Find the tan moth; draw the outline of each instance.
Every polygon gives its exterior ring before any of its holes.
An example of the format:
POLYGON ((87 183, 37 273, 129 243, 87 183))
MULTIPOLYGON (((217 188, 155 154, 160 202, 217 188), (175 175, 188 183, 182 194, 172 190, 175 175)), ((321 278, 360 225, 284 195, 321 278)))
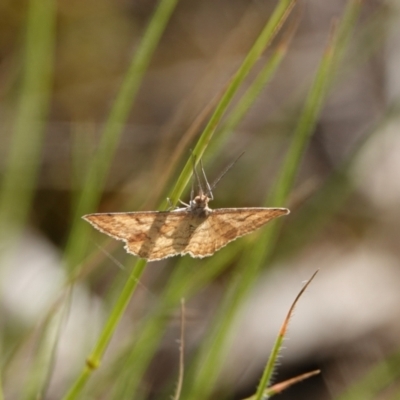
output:
POLYGON ((203 190, 199 177, 194 166, 194 174, 199 187, 199 194, 193 198, 193 188, 190 202, 183 207, 168 211, 156 211, 109 213, 98 213, 86 215, 82 217, 100 231, 118 240, 124 241, 127 252, 150 261, 160 260, 169 257, 188 254, 193 257, 203 258, 212 255, 230 242, 261 227, 271 220, 280 216, 288 214, 289 210, 285 208, 229 208, 211 209, 208 205, 209 201, 213 200, 212 190, 220 179, 233 164, 233 162, 212 186, 209 185, 202 166, 203 175, 207 190, 203 190))

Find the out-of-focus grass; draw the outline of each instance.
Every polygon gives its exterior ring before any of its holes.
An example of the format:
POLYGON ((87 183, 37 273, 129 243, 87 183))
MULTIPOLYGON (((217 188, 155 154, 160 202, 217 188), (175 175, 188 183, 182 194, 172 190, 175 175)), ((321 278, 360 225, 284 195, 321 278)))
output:
MULTIPOLYGON (((399 367, 400 363, 400 352, 398 351, 372 368, 355 384, 349 388, 342 394, 337 397, 336 400, 376 399, 382 391, 390 387, 393 382, 398 382, 400 375, 400 371, 399 367)), ((393 396, 389 395, 384 398, 391 399, 397 399, 400 393, 398 388, 392 391, 393 396)))
POLYGON ((294 23, 269 58, 249 87, 240 99, 221 126, 218 130, 215 140, 210 144, 210 151, 218 153, 229 137, 238 126, 261 93, 267 83, 270 82, 285 56, 289 46, 297 28, 297 23, 294 23))
POLYGON ((324 182, 307 202, 292 218, 293 233, 300 228, 307 231, 307 235, 294 237, 292 233, 288 232, 281 239, 277 245, 277 251, 278 253, 284 249, 294 253, 312 240, 319 231, 339 210, 352 193, 353 187, 351 180, 348 174, 369 140, 383 130, 385 126, 393 121, 393 119, 400 115, 400 103, 395 101, 386 111, 380 120, 376 122, 362 138, 354 149, 344 161, 336 168, 328 179, 324 182))
MULTIPOLYGON (((0 237, 1 243, 0 252, 0 276, 8 267, 5 260, 9 247, 13 248, 26 222, 31 205, 41 158, 42 145, 51 99, 51 91, 53 80, 53 74, 55 43, 55 27, 56 23, 55 12, 56 2, 52 0, 31 0, 27 10, 24 41, 22 80, 14 126, 9 146, 7 160, 0 187, 0 237)), ((28 397, 35 393, 40 392, 43 384, 43 375, 36 374, 35 379, 31 379, 25 390, 24 396, 28 397)), ((3 366, 10 351, 8 346, 0 344, 1 356, 0 374, 3 374, 3 366)), ((46 365, 41 371, 47 374, 50 369, 50 365, 46 365)), ((3 398, 3 391, 1 386, 0 391, 0 398, 3 398)), ((3 341, 3 332, 0 332, 0 340, 3 341)), ((0 377, 0 383, 4 381, 0 377)))
POLYGON ((8 155, 0 188, 0 236, 2 241, 13 236, 12 231, 17 235, 21 226, 25 223, 31 204, 41 157, 42 144, 51 97, 51 90, 53 77, 55 30, 55 0, 30 0, 26 20, 25 45, 24 46, 22 80, 19 99, 12 136, 9 145, 8 155))
POLYGON ((75 209, 72 226, 66 250, 66 257, 69 269, 73 270, 78 267, 85 253, 87 245, 81 238, 88 234, 88 224, 82 224, 81 217, 97 207, 113 157, 122 135, 123 128, 133 104, 150 60, 175 7, 178 0, 162 0, 157 7, 154 14, 135 54, 117 95, 105 124, 99 143, 88 166, 87 171, 75 209))

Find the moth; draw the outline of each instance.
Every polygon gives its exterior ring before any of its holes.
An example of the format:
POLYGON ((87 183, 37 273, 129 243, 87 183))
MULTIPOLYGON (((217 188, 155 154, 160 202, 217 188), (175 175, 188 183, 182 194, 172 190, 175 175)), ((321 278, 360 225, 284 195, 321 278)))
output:
POLYGON ((213 198, 212 190, 222 177, 234 163, 232 163, 210 187, 201 163, 201 167, 206 190, 201 183, 195 165, 192 170, 198 185, 198 194, 194 196, 193 185, 189 204, 183 203, 184 207, 166 211, 123 212, 119 213, 98 213, 85 215, 82 218, 94 226, 97 230, 125 243, 125 248, 127 252, 150 261, 155 261, 178 255, 189 255, 196 258, 201 258, 213 255, 218 250, 240 237, 252 232, 261 227, 274 218, 289 214, 289 210, 285 208, 228 208, 212 209, 207 205, 213 198))

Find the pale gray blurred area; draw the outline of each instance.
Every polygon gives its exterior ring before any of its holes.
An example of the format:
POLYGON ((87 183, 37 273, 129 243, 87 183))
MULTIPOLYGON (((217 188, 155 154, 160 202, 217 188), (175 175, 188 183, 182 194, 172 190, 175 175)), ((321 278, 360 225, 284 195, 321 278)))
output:
MULTIPOLYGON (((104 312, 101 299, 90 293, 86 287, 80 284, 74 285, 70 290, 66 290, 66 277, 58 249, 35 230, 26 230, 2 259, 0 281, 0 303, 3 317, 8 319, 10 325, 25 330, 25 341, 13 358, 4 376, 7 399, 19 399, 23 397, 24 387, 18 384, 24 375, 27 380, 33 368, 40 371, 40 365, 35 366, 28 360, 35 359, 52 366, 48 377, 42 376, 44 380, 49 379, 48 397, 57 398, 60 390, 82 367, 95 339, 99 335, 100 329, 104 321, 104 312), (43 341, 47 344, 41 348, 42 354, 38 354, 37 341, 43 341), (52 316, 50 324, 46 317, 52 316)), ((7 353, 12 349, 5 349, 7 353)))

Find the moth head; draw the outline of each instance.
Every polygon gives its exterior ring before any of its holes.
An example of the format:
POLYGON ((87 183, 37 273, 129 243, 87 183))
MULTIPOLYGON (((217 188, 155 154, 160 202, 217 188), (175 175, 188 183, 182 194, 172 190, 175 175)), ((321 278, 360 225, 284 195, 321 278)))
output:
POLYGON ((194 203, 193 205, 198 208, 204 208, 207 206, 209 201, 209 197, 206 195, 202 193, 201 193, 194 198, 193 203, 194 203))

